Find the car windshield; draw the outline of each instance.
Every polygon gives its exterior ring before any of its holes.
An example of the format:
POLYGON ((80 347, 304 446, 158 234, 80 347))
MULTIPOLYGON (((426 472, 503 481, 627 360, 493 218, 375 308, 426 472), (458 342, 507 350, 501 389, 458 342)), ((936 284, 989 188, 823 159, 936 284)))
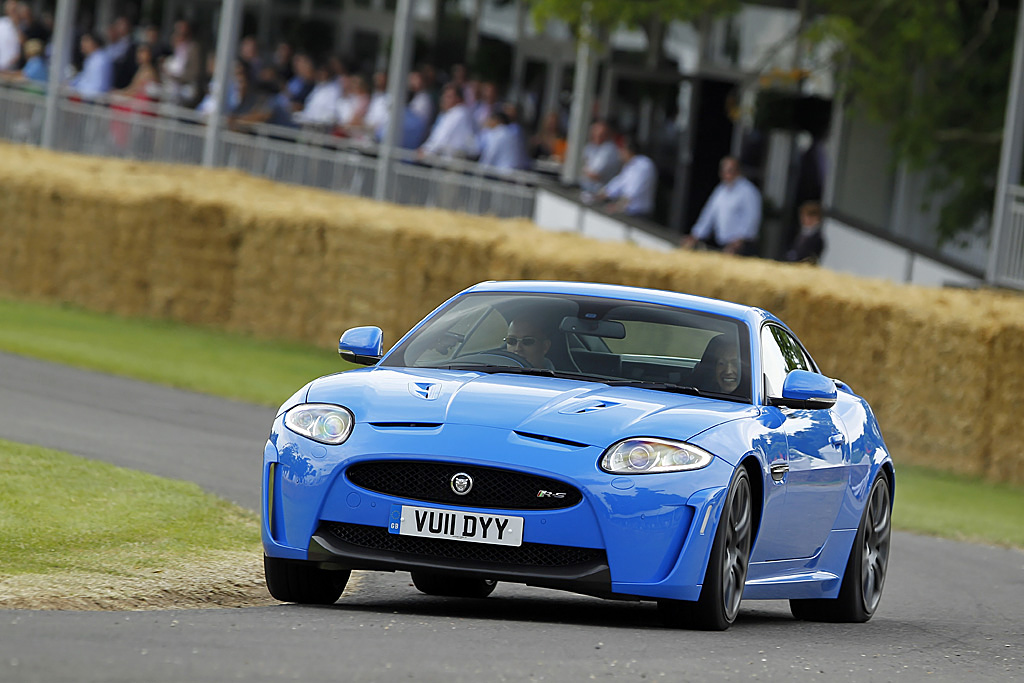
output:
POLYGON ((434 314, 389 354, 381 365, 395 367, 436 368, 555 376, 751 402, 749 333, 743 321, 692 310, 645 303, 579 296, 507 293, 475 293, 460 297, 434 314))

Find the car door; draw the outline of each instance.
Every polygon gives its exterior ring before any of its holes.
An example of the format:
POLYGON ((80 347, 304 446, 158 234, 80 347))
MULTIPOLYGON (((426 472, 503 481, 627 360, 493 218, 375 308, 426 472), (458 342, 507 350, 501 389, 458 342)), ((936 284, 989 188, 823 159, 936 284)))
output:
MULTIPOLYGON (((766 406, 765 411, 778 411, 772 422, 787 440, 787 462, 774 468, 773 475, 785 489, 781 505, 776 505, 774 519, 765 520, 766 532, 759 540, 758 560, 775 560, 810 557, 816 554, 825 543, 838 515, 848 480, 850 449, 845 427, 835 409, 795 409, 766 406)), ((766 397, 780 397, 786 374, 793 369, 816 371, 812 361, 795 338, 785 328, 767 323, 761 331, 762 362, 766 397)))

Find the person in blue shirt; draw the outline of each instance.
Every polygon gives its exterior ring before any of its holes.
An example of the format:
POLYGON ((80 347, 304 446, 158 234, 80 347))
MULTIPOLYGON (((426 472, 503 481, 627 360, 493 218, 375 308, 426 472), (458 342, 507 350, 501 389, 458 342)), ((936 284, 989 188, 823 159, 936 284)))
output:
POLYGON ((606 200, 612 202, 605 208, 612 213, 624 213, 628 215, 643 216, 651 214, 654 209, 654 202, 657 185, 657 168, 649 157, 639 154, 636 141, 627 135, 623 140, 619 150, 622 167, 621 171, 608 182, 597 194, 598 200, 606 200))
POLYGON ((26 63, 22 69, 21 74, 24 79, 29 81, 45 83, 48 79, 48 66, 44 54, 44 45, 42 41, 38 39, 31 39, 26 41, 23 47, 24 56, 26 57, 26 63))
POLYGON ((97 36, 91 33, 84 33, 80 40, 80 47, 85 58, 82 70, 72 80, 70 85, 81 96, 90 98, 105 94, 112 89, 113 66, 108 54, 103 48, 102 40, 97 36))

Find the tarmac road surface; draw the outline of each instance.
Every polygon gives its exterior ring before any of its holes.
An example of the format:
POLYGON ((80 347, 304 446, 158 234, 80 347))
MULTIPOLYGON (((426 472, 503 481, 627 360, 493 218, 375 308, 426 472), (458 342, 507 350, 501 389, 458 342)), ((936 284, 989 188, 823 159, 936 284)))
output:
MULTIPOLYGON (((371 681, 707 681, 711 680, 932 681, 1024 680, 1024 552, 896 533, 883 602, 873 620, 863 625, 794 622, 783 602, 746 601, 734 628, 719 634, 660 628, 653 604, 610 601, 503 583, 486 601, 421 596, 411 585, 407 574, 361 573, 356 585, 332 607, 277 606, 260 608, 134 612, 0 611, 0 682, 304 680, 371 681)), ((197 483, 242 505, 255 508, 262 448, 274 411, 26 359, 0 353, 0 438, 37 444, 197 483)))

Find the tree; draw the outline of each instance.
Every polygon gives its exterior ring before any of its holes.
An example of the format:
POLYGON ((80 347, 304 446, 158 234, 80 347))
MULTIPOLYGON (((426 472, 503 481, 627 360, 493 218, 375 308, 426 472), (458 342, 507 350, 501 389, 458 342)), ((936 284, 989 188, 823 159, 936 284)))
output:
POLYGON ((895 161, 907 163, 909 170, 928 172, 929 182, 927 201, 941 205, 938 229, 942 241, 954 240, 976 229, 987 230, 993 202, 1016 25, 1017 0, 932 0, 917 2, 894 0, 818 0, 814 6, 819 18, 809 24, 806 37, 818 41, 827 39, 839 46, 835 56, 836 74, 845 88, 846 102, 870 117, 889 126, 895 161))
POLYGON ((697 20, 704 16, 726 13, 737 10, 741 4, 740 0, 528 0, 535 20, 539 23, 552 19, 558 19, 578 28, 582 20, 584 5, 589 5, 591 22, 600 30, 610 30, 620 26, 649 28, 655 23, 666 24, 675 20, 687 22, 697 20))

